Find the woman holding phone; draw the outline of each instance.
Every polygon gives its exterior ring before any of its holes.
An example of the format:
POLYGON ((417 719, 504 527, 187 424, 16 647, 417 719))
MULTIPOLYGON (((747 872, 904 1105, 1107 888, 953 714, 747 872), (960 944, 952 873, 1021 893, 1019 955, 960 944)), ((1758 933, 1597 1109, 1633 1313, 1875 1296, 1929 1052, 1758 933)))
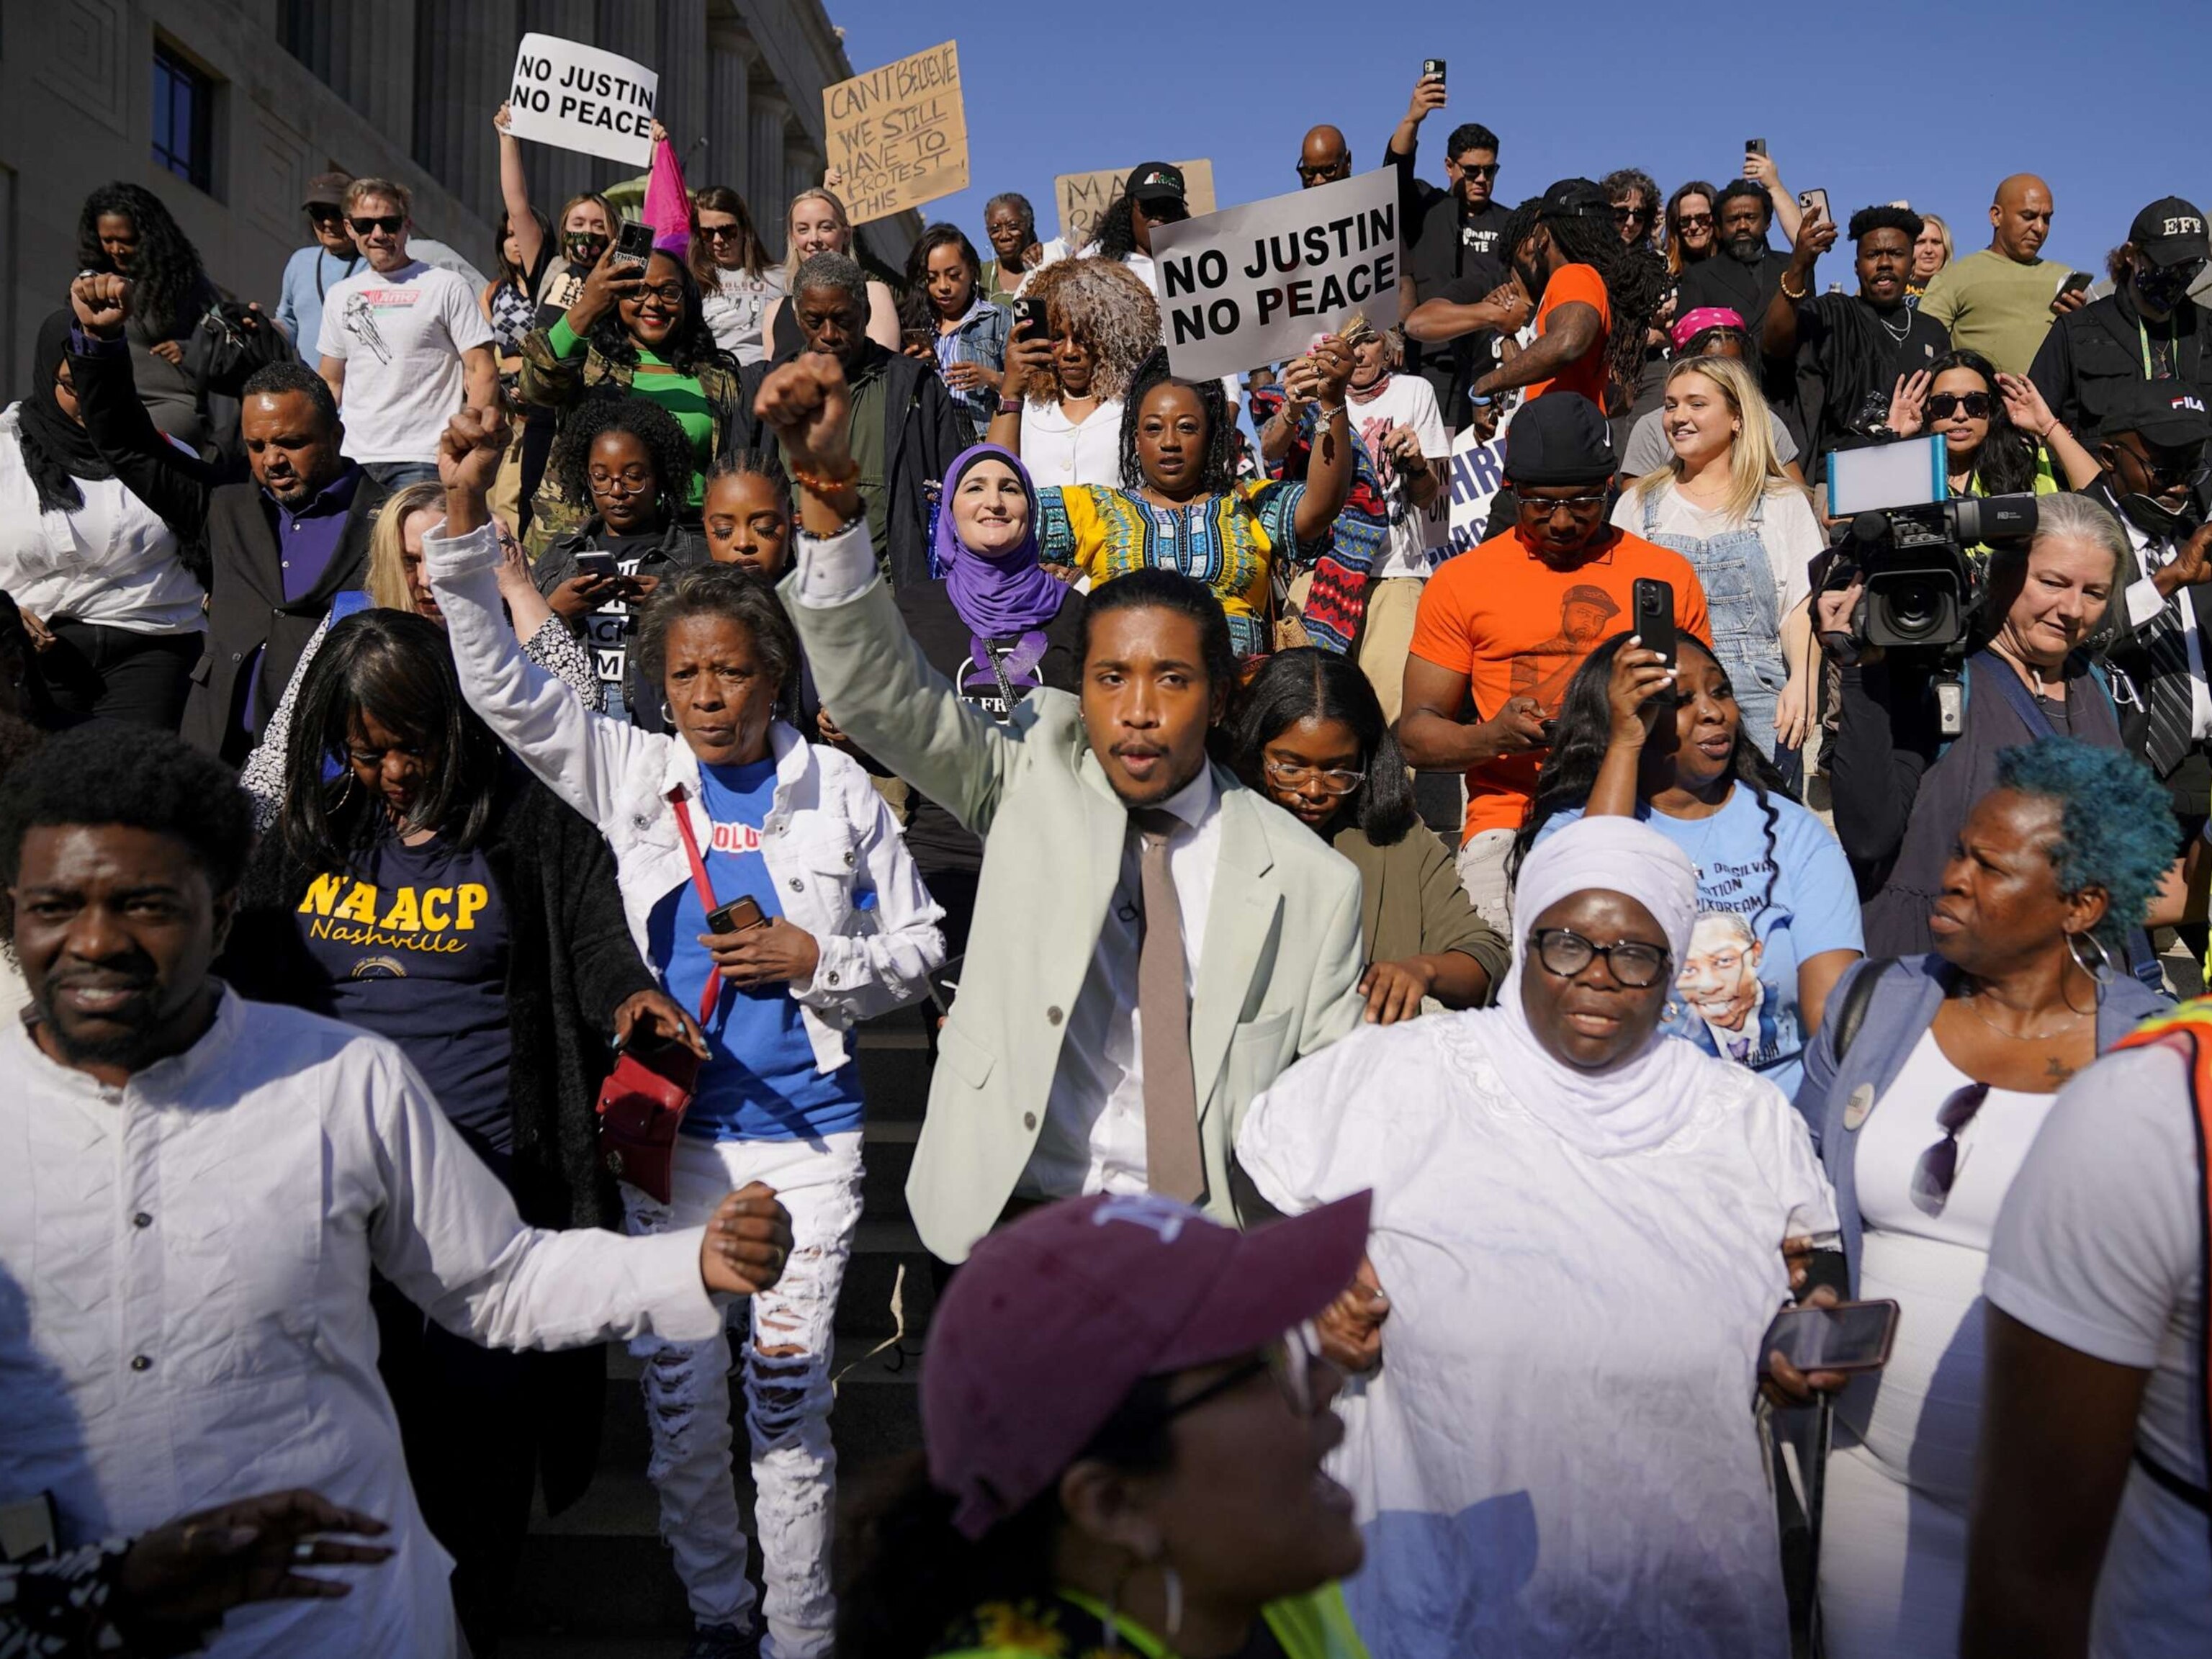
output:
MULTIPOLYGON (((793 1218, 793 1265, 772 1294, 753 1301, 742 1362, 770 1638, 781 1651, 810 1651, 835 1622, 828 1564, 834 1463, 829 1433, 832 1321, 860 1208, 863 1096, 848 1035, 855 1023, 921 999, 944 953, 938 915, 887 807, 857 762, 806 741, 787 718, 799 665, 796 637, 772 589, 733 564, 687 569, 659 586, 641 617, 635 642, 641 672, 666 702, 671 733, 592 714, 522 655, 497 607, 497 545, 483 501, 502 436, 465 414, 443 438, 447 533, 428 539, 426 559, 469 703, 535 775, 608 837, 631 936, 672 998, 698 1012, 708 1047, 676 1148, 672 1202, 624 1187, 630 1231, 653 1233, 695 1224, 738 1170, 775 1188, 793 1218)), ((702 1345, 640 1344, 663 1525, 699 1628, 698 1653, 749 1652, 760 1631, 728 1455, 731 1346, 726 1334, 702 1345)))
POLYGON ((1828 1475, 1820 1589, 1828 1652, 1837 1659, 1949 1659, 1956 1653, 1963 1595, 1967 1509, 1978 1446, 1984 1364, 1981 1291, 1996 1214, 2061 1086, 2166 1001, 2114 965, 2164 875, 2178 838, 2164 792, 2143 765, 2117 750, 2055 737, 1997 754, 1994 784, 1966 819, 1932 907, 1933 953, 1857 966, 1838 984, 1796 1097, 1836 1191, 1853 1297, 1895 1299, 1901 1308, 1896 1345, 1883 1374, 1858 1382, 1842 1397, 1828 1475))
POLYGON ((1118 489, 1122 483, 1121 430, 1127 389, 1159 340, 1159 309, 1148 287, 1123 264, 1095 258, 1060 260, 1031 276, 1017 303, 1014 327, 988 441, 1018 453, 1038 488, 1098 484, 1118 489))
POLYGON ((981 261, 971 242, 957 227, 941 222, 927 227, 909 253, 907 264, 908 326, 928 343, 915 350, 933 355, 961 420, 965 423, 971 441, 988 428, 998 404, 998 384, 1004 373, 1010 323, 1008 312, 981 295, 981 261))

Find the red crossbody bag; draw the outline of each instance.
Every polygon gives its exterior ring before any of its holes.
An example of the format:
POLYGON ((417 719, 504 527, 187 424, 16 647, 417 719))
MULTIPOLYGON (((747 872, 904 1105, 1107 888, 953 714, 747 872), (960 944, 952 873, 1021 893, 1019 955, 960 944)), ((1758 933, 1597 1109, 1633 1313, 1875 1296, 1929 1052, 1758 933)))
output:
MULTIPOLYGON (((663 1042, 642 1048, 625 1045, 601 1088, 597 1103, 599 1158, 610 1173, 665 1205, 672 1200, 672 1152, 703 1061, 682 1042, 663 1042)), ((706 914, 718 908, 680 787, 670 797, 690 866, 693 883, 706 914)), ((697 1013, 702 1030, 708 1025, 725 985, 719 973, 710 970, 697 1013)))

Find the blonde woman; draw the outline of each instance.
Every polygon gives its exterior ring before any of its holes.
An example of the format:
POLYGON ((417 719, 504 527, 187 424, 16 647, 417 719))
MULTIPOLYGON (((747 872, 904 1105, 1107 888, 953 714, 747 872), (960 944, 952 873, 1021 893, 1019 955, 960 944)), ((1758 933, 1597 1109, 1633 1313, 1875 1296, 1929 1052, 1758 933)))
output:
MULTIPOLYGON (((383 506, 373 530, 362 591, 341 593, 305 647, 276 709, 242 769, 240 781, 255 801, 257 826, 266 829, 281 806, 295 704, 309 668, 333 623, 360 609, 380 608, 411 612, 444 627, 445 622, 422 570, 423 538, 444 523, 444 486, 434 481, 411 484, 394 493, 383 506)), ((500 570, 500 592, 526 656, 574 690, 586 708, 596 711, 600 706, 600 684, 589 653, 553 612, 533 583, 520 544, 501 526, 500 534, 507 555, 500 570)))
POLYGON ((1948 223, 1936 214, 1923 214, 1923 228, 1912 244, 1912 264, 1906 285, 1907 304, 1915 305, 1936 275, 1949 264, 1954 256, 1954 242, 1948 223))
POLYGON ((1640 477, 1615 506, 1612 523, 1688 558, 1705 592, 1714 637, 1709 642, 1733 688, 1744 732, 1769 759, 1801 746, 1809 721, 1813 643, 1808 619, 1808 565, 1826 544, 1805 491, 1784 472, 1775 450, 1769 409, 1751 372, 1733 359, 1705 357, 1676 362, 1666 380, 1662 419, 1672 458, 1666 466, 1640 477))
MULTIPOLYGON (((784 294, 771 303, 763 328, 771 362, 786 362, 804 349, 791 299, 799 264, 813 253, 831 251, 854 257, 854 233, 842 199, 827 187, 817 187, 793 197, 787 211, 787 252, 784 278, 784 294)), ((871 276, 867 284, 869 307, 868 337, 891 352, 900 352, 902 342, 896 299, 887 284, 871 276)))

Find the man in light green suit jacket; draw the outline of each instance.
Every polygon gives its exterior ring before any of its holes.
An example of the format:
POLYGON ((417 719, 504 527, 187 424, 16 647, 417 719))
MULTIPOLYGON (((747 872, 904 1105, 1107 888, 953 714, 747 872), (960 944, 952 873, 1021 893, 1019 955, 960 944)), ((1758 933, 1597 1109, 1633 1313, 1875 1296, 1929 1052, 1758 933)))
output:
POLYGON ((842 374, 829 359, 808 356, 770 377, 759 403, 803 489, 797 562, 781 587, 825 708, 852 740, 985 838, 971 937, 941 1044, 907 1197, 924 1243, 941 1260, 960 1261, 1013 1201, 1146 1189, 1144 1103, 1131 1032, 1141 903, 1133 810, 1164 809, 1176 819, 1168 858, 1184 925, 1191 1060, 1206 1211, 1242 1220, 1260 1200, 1231 1164, 1237 1131, 1247 1106, 1285 1066, 1354 1030, 1363 1017, 1359 877, 1348 861, 1205 756, 1205 734, 1224 714, 1236 669, 1224 618, 1202 586, 1168 571, 1125 575, 1091 595, 1081 694, 1032 690, 1003 725, 978 711, 926 663, 880 578, 850 478, 842 374))

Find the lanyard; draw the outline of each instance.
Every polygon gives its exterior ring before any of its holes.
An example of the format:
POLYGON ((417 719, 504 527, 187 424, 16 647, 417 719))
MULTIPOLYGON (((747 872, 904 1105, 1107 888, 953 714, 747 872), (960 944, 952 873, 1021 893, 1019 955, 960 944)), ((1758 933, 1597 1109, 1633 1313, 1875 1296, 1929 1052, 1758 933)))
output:
MULTIPOLYGON (((691 823, 684 789, 679 784, 669 795, 690 867, 692 879, 704 913, 710 915, 718 906, 691 823)), ((720 1000, 725 983, 719 969, 710 959, 708 976, 702 990, 698 1016, 702 1030, 708 1026, 720 1000)))
MULTIPOLYGON (((315 266, 316 281, 319 301, 325 297, 325 281, 324 270, 324 260, 328 257, 325 252, 319 249, 315 266)), ((360 260, 360 255, 349 257, 345 275, 348 278, 353 274, 360 260)))

